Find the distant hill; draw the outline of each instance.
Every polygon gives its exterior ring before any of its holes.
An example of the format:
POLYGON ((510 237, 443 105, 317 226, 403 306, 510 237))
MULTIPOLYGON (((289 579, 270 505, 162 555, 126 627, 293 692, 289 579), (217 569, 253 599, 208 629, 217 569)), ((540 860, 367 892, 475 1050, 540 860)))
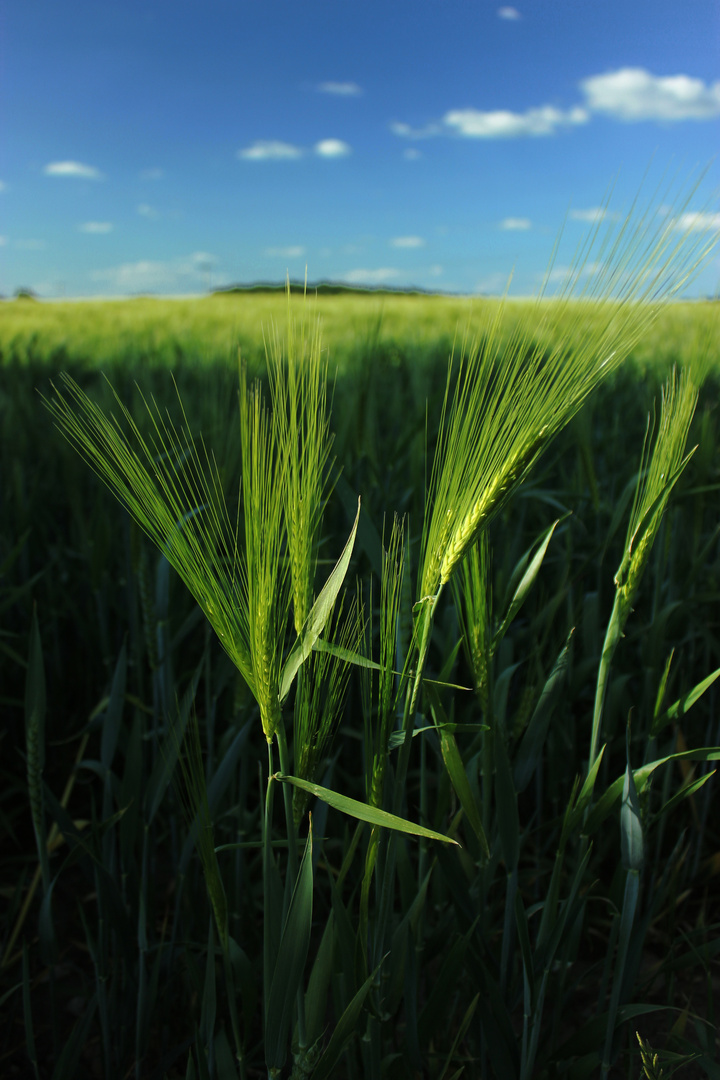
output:
MULTIPOLYGON (((438 290, 429 290, 418 287, 401 288, 387 285, 378 287, 353 285, 323 280, 316 282, 290 281, 289 286, 291 294, 303 294, 306 290, 308 294, 329 295, 427 295, 452 295, 438 290)), ((213 290, 211 295, 270 293, 268 294, 285 293, 288 287, 288 283, 257 282, 249 284, 237 284, 213 290)))

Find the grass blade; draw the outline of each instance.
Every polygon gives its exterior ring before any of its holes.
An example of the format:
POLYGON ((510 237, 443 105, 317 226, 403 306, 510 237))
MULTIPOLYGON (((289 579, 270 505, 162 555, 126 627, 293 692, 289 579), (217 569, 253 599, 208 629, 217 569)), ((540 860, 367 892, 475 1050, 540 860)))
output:
POLYGON ((720 668, 718 668, 669 707, 653 724, 651 730, 651 736, 657 736, 662 729, 670 723, 681 719, 716 680, 720 675, 720 668))
POLYGON ((351 532, 340 557, 313 606, 300 636, 284 664, 281 674, 279 696, 281 703, 285 700, 300 667, 310 654, 326 623, 334 607, 337 597, 346 575, 353 549, 360 515, 360 499, 358 499, 357 513, 351 532))
POLYGON ((430 703, 439 739, 443 760, 454 789, 469 823, 477 838, 485 858, 489 858, 489 847, 481 818, 454 735, 448 728, 448 720, 437 693, 433 686, 426 684, 425 691, 430 703))
POLYGON ((329 1042, 312 1075, 312 1080, 329 1080, 333 1075, 333 1071, 347 1044, 355 1032, 365 999, 377 974, 379 966, 366 979, 345 1009, 336 1026, 329 1042))
POLYGON ((272 779, 298 787, 314 795, 332 807, 352 817, 370 824, 392 829, 402 833, 424 837, 459 846, 455 840, 447 836, 415 824, 388 812, 293 776, 276 773, 272 779))
POLYGON ((309 947, 312 918, 313 879, 312 864, 312 821, 310 821, 307 843, 299 871, 279 945, 267 1006, 265 1034, 265 1058, 269 1070, 282 1070, 286 1060, 293 1007, 300 989, 309 947))

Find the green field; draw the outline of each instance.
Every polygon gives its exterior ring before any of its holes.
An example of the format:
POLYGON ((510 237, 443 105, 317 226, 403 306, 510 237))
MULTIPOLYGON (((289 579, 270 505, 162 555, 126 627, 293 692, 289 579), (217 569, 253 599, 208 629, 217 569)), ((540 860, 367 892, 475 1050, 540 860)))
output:
POLYGON ((0 898, 0 1075, 58 1078, 293 1077, 507 1080, 660 1075, 641 1063, 638 1033, 680 1077, 719 1077, 720 837, 715 763, 720 757, 720 489, 718 304, 671 302, 657 311, 586 301, 513 301, 377 294, 298 298, 269 293, 55 304, 21 300, 0 304, 0 898), (121 505, 53 423, 64 420, 58 390, 86 425, 76 441, 95 469, 136 470, 121 505), (381 826, 381 811, 442 837, 381 826), (119 417, 115 437, 83 401, 119 417), (304 659, 291 681, 288 672, 301 643, 304 659), (291 316, 297 364, 288 361, 291 316), (309 340, 319 318, 323 350, 309 340))

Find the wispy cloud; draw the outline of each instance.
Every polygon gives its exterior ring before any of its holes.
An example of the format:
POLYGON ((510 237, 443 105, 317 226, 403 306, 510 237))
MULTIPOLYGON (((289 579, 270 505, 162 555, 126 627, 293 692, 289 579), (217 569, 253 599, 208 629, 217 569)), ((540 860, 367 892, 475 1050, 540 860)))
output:
POLYGON ((278 160, 294 160, 300 158, 303 153, 302 149, 291 144, 280 141, 268 140, 260 140, 237 152, 237 157, 243 160, 253 161, 278 160))
POLYGON ((701 120, 720 115, 720 80, 709 86, 700 79, 681 74, 672 76, 655 76, 643 68, 625 68, 590 77, 580 83, 588 109, 629 122, 651 120, 668 122, 692 119, 701 120))
POLYGON ((412 147, 404 149, 403 157, 407 160, 413 161, 419 159, 423 156, 420 151, 412 147))
POLYGON ((166 261, 142 260, 93 271, 90 276, 93 281, 107 284, 111 290, 122 292, 140 292, 174 290, 192 290, 204 285, 208 271, 215 263, 215 256, 206 252, 197 252, 191 255, 174 260, 166 261))
POLYGON ((569 213, 569 219, 591 224, 596 224, 602 222, 603 220, 612 221, 619 219, 619 214, 604 207, 593 207, 585 209, 571 209, 569 213))
POLYGON ((46 249, 46 244, 44 240, 30 238, 28 239, 18 239, 14 241, 13 245, 17 250, 32 251, 37 251, 46 249))
POLYGON ((156 168, 149 168, 141 171, 140 178, 144 180, 155 181, 162 179, 165 174, 163 169, 155 167, 156 168))
POLYGON ((720 213, 696 212, 687 212, 680 215, 674 223, 674 227, 678 230, 689 232, 720 232, 720 213))
POLYGON ((496 11, 499 18, 510 21, 518 21, 521 17, 520 13, 516 8, 509 6, 503 6, 496 11))
POLYGON ((154 219, 158 216, 158 212, 151 205, 144 203, 138 205, 137 212, 139 215, 150 219, 154 219))
POLYGON ((0 236, 0 247, 6 246, 7 242, 7 237, 3 236, 0 236))
POLYGON ((104 179, 104 175, 96 167, 74 161, 59 161, 48 163, 44 168, 43 173, 48 176, 80 178, 82 179, 99 180, 104 179))
POLYGON ((400 271, 395 268, 389 268, 388 267, 371 269, 357 268, 349 271, 341 276, 343 280, 353 284, 375 285, 395 280, 400 276, 400 271))
POLYGON ((393 238, 390 242, 391 246, 398 248, 411 249, 424 247, 426 243, 425 239, 419 236, 409 235, 411 236, 402 236, 393 238))
POLYGON ((359 85, 351 81, 343 82, 329 81, 318 84, 317 88, 318 92, 339 96, 349 97, 362 95, 363 91, 359 85))
POLYGON ((393 134, 402 138, 420 139, 435 136, 443 133, 442 127, 436 123, 431 123, 421 128, 414 128, 409 124, 402 122, 391 122, 390 129, 393 134))
POLYGON ((501 230, 512 231, 526 231, 531 229, 532 225, 531 220, 527 218, 511 217, 501 220, 499 227, 501 230))
POLYGON ((586 110, 578 107, 565 111, 549 105, 530 109, 523 113, 501 110, 487 112, 473 109, 454 110, 445 114, 443 121, 446 126, 462 137, 486 139, 547 136, 555 134, 558 129, 587 123, 589 115, 586 110))
POLYGON ((0 193, 4 192, 7 188, 7 184, 5 182, 1 181, 0 182, 0 193))
MULTIPOLYGON (((306 148, 279 141, 258 140, 249 147, 239 150, 236 156, 241 159, 249 161, 286 160, 297 160, 308 153, 306 148)), ((332 158, 345 157, 352 153, 351 147, 345 142, 336 138, 327 138, 317 142, 312 149, 315 155, 326 158, 332 158)))
POLYGON ((271 247, 266 249, 265 254, 271 257, 296 258, 302 257, 305 253, 305 248, 301 246, 297 245, 296 246, 278 247, 271 247))
POLYGON ((314 152, 318 155, 322 157, 332 158, 348 156, 352 151, 350 146, 343 141, 335 138, 329 138, 317 142, 314 147, 314 152))
POLYGON ((113 229, 113 224, 109 222, 90 221, 90 222, 83 223, 78 226, 81 232, 89 234, 105 234, 110 233, 113 229))

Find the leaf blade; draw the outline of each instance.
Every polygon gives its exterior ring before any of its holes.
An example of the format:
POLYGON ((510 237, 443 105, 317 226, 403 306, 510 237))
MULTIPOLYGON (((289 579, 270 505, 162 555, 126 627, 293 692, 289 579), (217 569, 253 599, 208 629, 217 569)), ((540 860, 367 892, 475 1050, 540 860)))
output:
POLYGON ((459 846, 458 842, 451 838, 382 810, 297 777, 284 774, 276 773, 272 779, 290 784, 314 795, 332 807, 357 819, 373 825, 388 828, 411 835, 420 836, 459 846))

